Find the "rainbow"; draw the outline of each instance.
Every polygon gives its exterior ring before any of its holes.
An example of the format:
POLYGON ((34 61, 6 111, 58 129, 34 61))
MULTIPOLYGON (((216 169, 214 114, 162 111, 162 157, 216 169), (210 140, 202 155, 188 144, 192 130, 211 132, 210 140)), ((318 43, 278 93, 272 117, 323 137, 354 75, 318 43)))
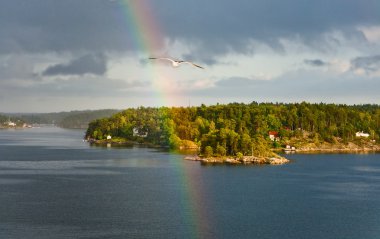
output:
POLYGON ((155 18, 152 10, 145 0, 121 0, 120 3, 127 24, 130 30, 130 34, 133 46, 147 55, 153 54, 158 50, 164 48, 164 39, 162 33, 161 28, 155 18))
MULTIPOLYGON (((147 59, 162 51, 165 46, 162 27, 161 29, 158 20, 154 16, 153 12, 150 6, 148 5, 149 1, 141 0, 121 0, 120 4, 125 21, 129 30, 130 38, 130 43, 141 55, 147 59)), ((169 157, 175 169, 179 181, 181 185, 181 191, 180 193, 183 219, 187 230, 191 233, 190 237, 197 238, 202 237, 202 232, 209 231, 206 227, 209 227, 211 224, 204 209, 204 204, 201 200, 204 191, 201 183, 192 180, 197 176, 186 161, 178 159, 178 155, 168 154, 169 157)), ((148 64, 145 76, 151 78, 156 88, 157 99, 161 102, 161 106, 168 106, 168 90, 166 85, 161 82, 171 76, 166 73, 158 71, 153 64, 148 64)))
POLYGON ((180 197, 181 195, 181 205, 182 209, 181 214, 186 227, 186 230, 189 234, 189 238, 208 238, 211 236, 213 225, 213 221, 208 214, 208 208, 212 205, 207 205, 204 198, 207 194, 201 179, 203 175, 198 175, 202 172, 196 168, 200 165, 196 162, 188 161, 179 159, 177 154, 169 154, 168 156, 173 165, 181 186, 180 197))
MULTIPOLYGON (((146 60, 150 57, 162 55, 165 48, 165 40, 162 33, 164 32, 153 12, 151 7, 146 0, 120 0, 120 7, 129 34, 128 43, 137 53, 137 57, 146 60)), ((155 89, 155 101, 150 105, 159 106, 172 106, 181 101, 173 95, 181 95, 179 94, 173 94, 171 80, 174 79, 170 71, 164 71, 156 67, 155 64, 147 64, 144 69, 142 75, 145 79, 149 79, 152 83, 155 89)))

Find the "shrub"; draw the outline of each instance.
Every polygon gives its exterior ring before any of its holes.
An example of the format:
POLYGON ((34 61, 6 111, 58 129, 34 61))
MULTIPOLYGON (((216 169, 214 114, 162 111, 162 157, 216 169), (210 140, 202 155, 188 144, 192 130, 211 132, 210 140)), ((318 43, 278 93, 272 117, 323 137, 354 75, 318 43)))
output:
POLYGON ((237 158, 239 159, 243 159, 243 154, 240 152, 239 151, 236 155, 237 158))

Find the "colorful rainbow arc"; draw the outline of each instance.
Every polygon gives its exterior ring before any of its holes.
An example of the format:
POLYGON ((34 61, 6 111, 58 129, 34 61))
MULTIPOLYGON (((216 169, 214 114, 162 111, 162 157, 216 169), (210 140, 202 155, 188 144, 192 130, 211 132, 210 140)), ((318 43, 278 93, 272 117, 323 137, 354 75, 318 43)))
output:
MULTIPOLYGON (((119 2, 122 13, 122 16, 128 30, 129 36, 127 40, 131 48, 135 49, 139 57, 147 60, 149 56, 154 54, 164 48, 164 38, 161 32, 163 32, 156 19, 150 6, 148 5, 149 1, 145 0, 120 0, 119 2)), ((159 80, 163 76, 158 73, 154 65, 148 64, 145 66, 146 70, 141 73, 144 80, 149 79, 153 84, 155 88, 154 95, 155 93, 155 100, 151 105, 164 106, 168 105, 167 95, 165 93, 167 90, 165 84, 159 80)))
POLYGON ((125 17, 126 15, 126 23, 128 24, 134 47, 138 48, 141 51, 148 55, 153 53, 159 49, 162 49, 164 46, 164 39, 162 33, 161 28, 155 18, 152 10, 148 4, 146 0, 121 0, 120 3, 125 17))
MULTIPOLYGON (((164 38, 162 33, 162 29, 159 25, 157 19, 155 18, 152 10, 148 4, 149 1, 143 0, 121 0, 120 3, 123 10, 123 14, 130 30, 133 46, 143 53, 146 58, 153 55, 158 50, 164 48, 164 38)), ((189 170, 188 170, 183 161, 178 162, 178 156, 169 155, 175 168, 181 184, 181 193, 183 213, 185 222, 188 226, 193 238, 200 238, 202 233, 204 226, 210 224, 210 222, 203 222, 208 218, 200 200, 202 192, 202 185, 192 182, 193 173, 189 170)), ((153 64, 148 66, 149 75, 146 77, 150 77, 153 81, 158 79, 157 72, 153 64)), ((162 88, 157 89, 157 97, 164 103, 166 98, 164 85, 162 88)), ((168 105, 163 103, 163 107, 168 105)), ((155 84, 159 86, 161 84, 155 84)))

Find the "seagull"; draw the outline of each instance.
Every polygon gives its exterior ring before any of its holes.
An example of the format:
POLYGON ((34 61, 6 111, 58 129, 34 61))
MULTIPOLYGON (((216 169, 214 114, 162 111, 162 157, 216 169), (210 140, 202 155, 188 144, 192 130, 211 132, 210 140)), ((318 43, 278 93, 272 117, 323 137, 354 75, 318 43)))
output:
POLYGON ((176 60, 169 58, 162 58, 164 57, 160 58, 151 57, 148 59, 155 60, 167 60, 171 62, 173 67, 179 67, 181 63, 182 64, 189 64, 196 67, 203 69, 205 68, 201 66, 189 61, 177 60, 176 60))

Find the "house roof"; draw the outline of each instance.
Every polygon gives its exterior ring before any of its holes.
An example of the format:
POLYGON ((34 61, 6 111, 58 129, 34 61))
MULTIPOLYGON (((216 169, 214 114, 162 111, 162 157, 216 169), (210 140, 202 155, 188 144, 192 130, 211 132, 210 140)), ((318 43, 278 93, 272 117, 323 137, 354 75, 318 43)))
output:
POLYGON ((277 136, 279 133, 276 131, 269 131, 268 134, 271 135, 277 136))

